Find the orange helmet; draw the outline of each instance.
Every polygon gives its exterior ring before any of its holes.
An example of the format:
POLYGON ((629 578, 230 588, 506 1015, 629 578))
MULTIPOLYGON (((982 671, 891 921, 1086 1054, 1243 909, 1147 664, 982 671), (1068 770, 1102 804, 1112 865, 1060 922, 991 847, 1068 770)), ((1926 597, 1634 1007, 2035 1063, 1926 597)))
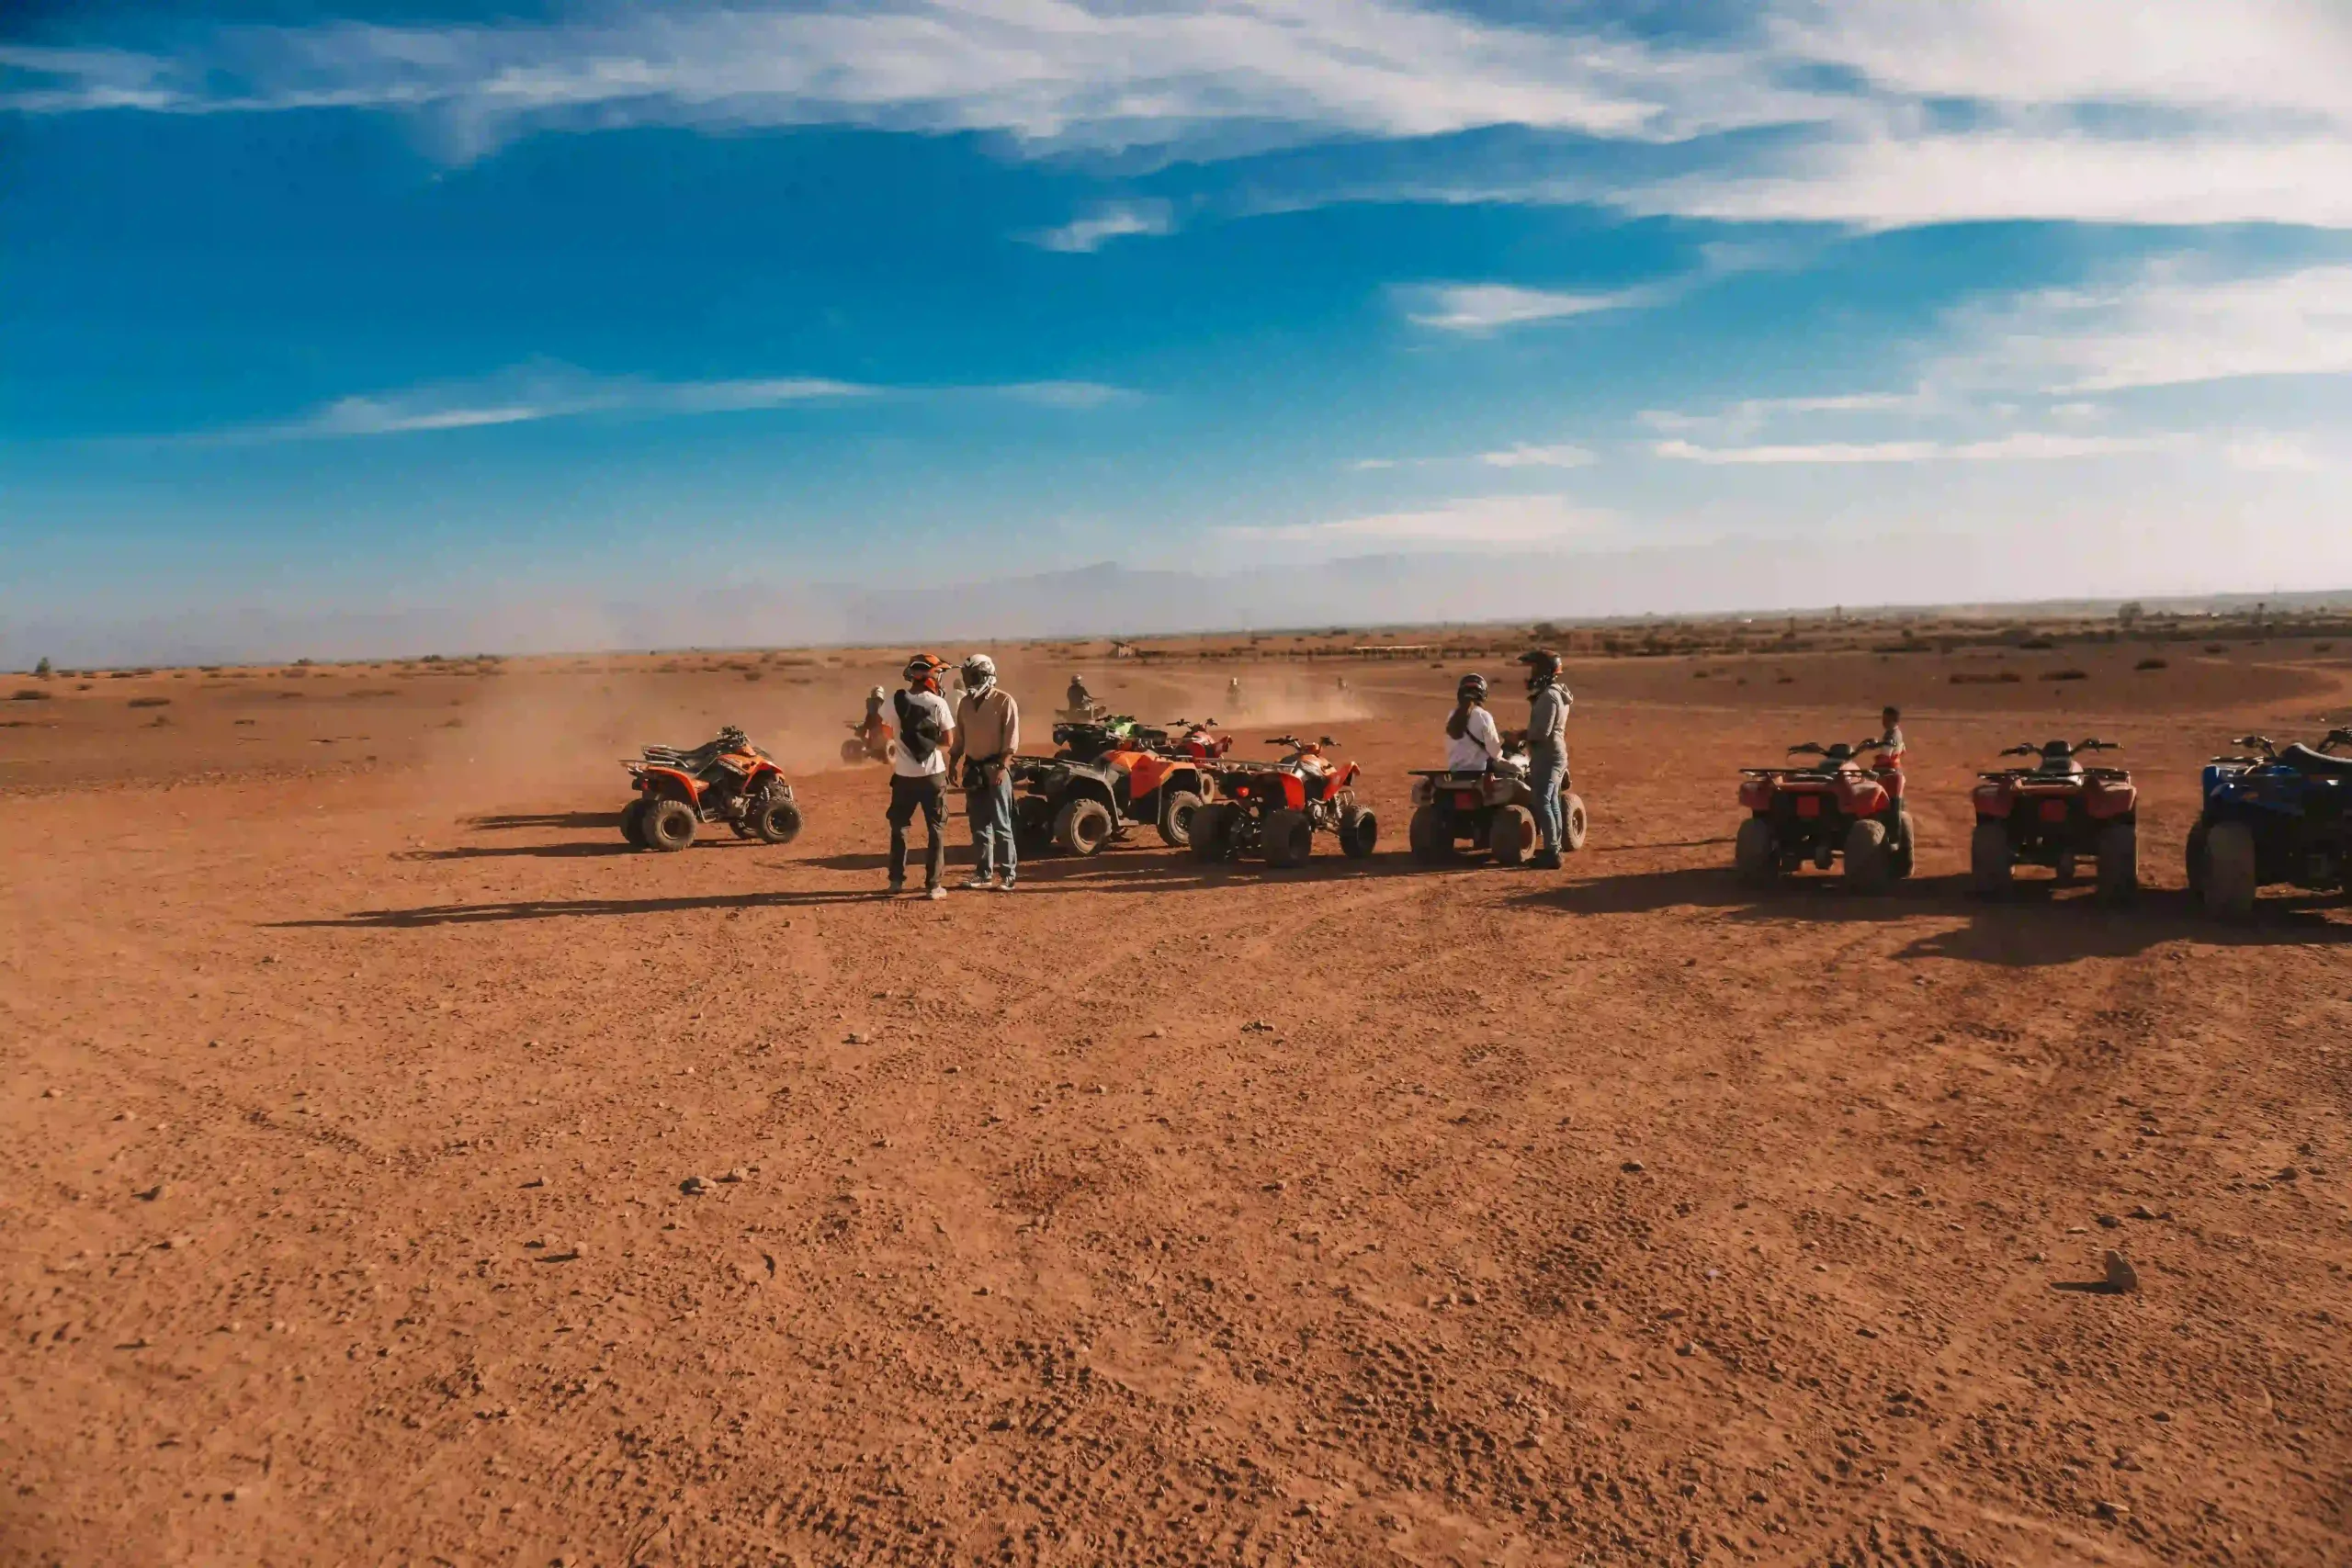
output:
POLYGON ((936 655, 927 652, 920 652, 910 658, 903 672, 903 678, 909 681, 935 680, 948 666, 936 655))

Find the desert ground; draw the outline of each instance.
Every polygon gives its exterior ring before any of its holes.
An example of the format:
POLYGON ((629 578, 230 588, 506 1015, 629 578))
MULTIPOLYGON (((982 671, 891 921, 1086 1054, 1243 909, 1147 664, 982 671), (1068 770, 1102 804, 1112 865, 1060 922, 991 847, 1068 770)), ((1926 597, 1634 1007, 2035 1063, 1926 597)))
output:
POLYGON ((1102 647, 999 649, 1035 741, 1073 667, 1124 710, 1227 720, 1248 755, 1285 728, 1334 735, 1384 818, 1378 855, 1201 869, 1146 833, 1091 860, 1034 859, 1018 894, 881 898, 883 771, 833 756, 865 686, 892 679, 903 649, 59 675, 0 709, 0 1562, 51 1564, 1359 1563, 2324 1564, 2352 1561, 2352 911, 2272 890, 2249 925, 2216 926, 2185 897, 2180 853, 2202 759, 2248 727, 2309 738, 2352 708, 2352 644, 2275 639, 2138 645, 1576 658, 1573 766, 1594 830, 1565 872, 1417 868, 1403 852, 1407 768, 1434 764, 1454 675, 1476 663, 1520 713, 1503 660, 1317 658, 1280 640, 1226 660, 1205 642, 1113 661, 1102 647), (1800 740, 1859 738, 1886 700, 1905 706, 1922 858, 1913 881, 1867 900, 1815 874, 1759 895, 1730 876, 1736 769, 1800 740), (2119 739, 2142 787, 2143 898, 2115 910, 2029 872, 2004 902, 1965 894, 1968 784, 2002 745, 2056 734, 2119 739), (736 721, 788 762, 808 826, 781 849, 711 835, 673 856, 630 852, 614 829, 625 754, 736 721), (2136 1266, 2136 1294, 2096 1289, 2109 1248, 2136 1266))

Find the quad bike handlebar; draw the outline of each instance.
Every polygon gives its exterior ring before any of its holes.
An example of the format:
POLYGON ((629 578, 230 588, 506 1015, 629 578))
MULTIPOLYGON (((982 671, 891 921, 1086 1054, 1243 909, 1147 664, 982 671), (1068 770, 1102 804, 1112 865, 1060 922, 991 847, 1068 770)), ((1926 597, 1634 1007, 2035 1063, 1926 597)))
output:
POLYGON ((2004 756, 2049 756, 2068 759, 2089 752, 2123 750, 2120 744, 2097 739, 2086 739, 2071 745, 2062 741, 2052 741, 2041 745, 2023 743, 2003 749, 1998 754, 2004 756))
POLYGON ((1327 735, 1315 743, 1310 743, 1296 736, 1285 735, 1267 739, 1265 744, 1277 747, 1286 747, 1300 752, 1311 751, 1322 747, 1332 747, 1338 744, 1335 739, 1327 735))

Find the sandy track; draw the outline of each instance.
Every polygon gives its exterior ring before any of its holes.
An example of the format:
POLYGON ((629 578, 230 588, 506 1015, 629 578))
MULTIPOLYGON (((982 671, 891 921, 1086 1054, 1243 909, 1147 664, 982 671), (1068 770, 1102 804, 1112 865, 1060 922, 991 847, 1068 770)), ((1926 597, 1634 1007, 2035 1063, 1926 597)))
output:
POLYGON ((1567 874, 1408 869, 1400 782, 1440 716, 1403 671, 1364 684, 1385 716, 1348 727, 1385 815, 1390 853, 1286 876, 1197 868, 1155 847, 1032 865, 1017 896, 880 901, 878 772, 808 775, 808 832, 783 852, 719 841, 671 858, 620 852, 602 773, 465 812, 421 800, 411 773, 16 799, 0 865, 0 1265, 8 1328, 0 1553, 19 1562, 2331 1562, 2352 1526, 2352 1424, 2345 1414, 2352 920, 2300 906, 2224 932, 2188 910, 2175 863, 2210 726, 2110 716, 2150 794, 2141 836, 2154 892, 2130 913, 2033 888, 1995 908, 1961 894, 1965 772, 2024 720, 1956 715, 1913 723, 1925 849, 1915 882, 1872 904, 1811 882, 1758 900, 1729 881, 1730 769, 1826 725, 1719 708, 1589 703, 1574 735, 1596 838, 1567 874), (2141 1294, 2085 1292, 2110 1245, 2138 1263, 2141 1294))

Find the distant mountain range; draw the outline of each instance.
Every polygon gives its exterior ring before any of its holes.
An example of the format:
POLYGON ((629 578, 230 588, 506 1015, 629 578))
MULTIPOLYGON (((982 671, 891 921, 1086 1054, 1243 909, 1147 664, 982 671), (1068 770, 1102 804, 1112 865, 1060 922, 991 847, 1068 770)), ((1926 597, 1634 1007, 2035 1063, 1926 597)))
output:
MULTIPOLYGON (((864 644, 952 645, 1012 638, 1143 636, 1204 631, 1606 618, 1649 615, 1782 614, 1793 609, 1897 604, 1986 607, 2030 601, 2049 615, 2109 603, 2132 590, 2061 601, 2056 593, 2096 593, 2100 578, 2121 577, 2129 563, 2067 558, 2062 539, 2027 561, 1982 539, 1941 536, 1861 544, 1753 541, 1577 555, 1555 552, 1393 554, 1205 573, 1098 564, 1065 570, 905 588, 851 583, 732 586, 602 604, 509 596, 494 604, 291 614, 262 608, 206 608, 109 622, 75 618, 0 625, 0 667, 26 668, 43 656, 67 667, 491 652, 864 644)), ((2352 603, 2349 592, 2227 595, 2228 603, 2352 603)))

